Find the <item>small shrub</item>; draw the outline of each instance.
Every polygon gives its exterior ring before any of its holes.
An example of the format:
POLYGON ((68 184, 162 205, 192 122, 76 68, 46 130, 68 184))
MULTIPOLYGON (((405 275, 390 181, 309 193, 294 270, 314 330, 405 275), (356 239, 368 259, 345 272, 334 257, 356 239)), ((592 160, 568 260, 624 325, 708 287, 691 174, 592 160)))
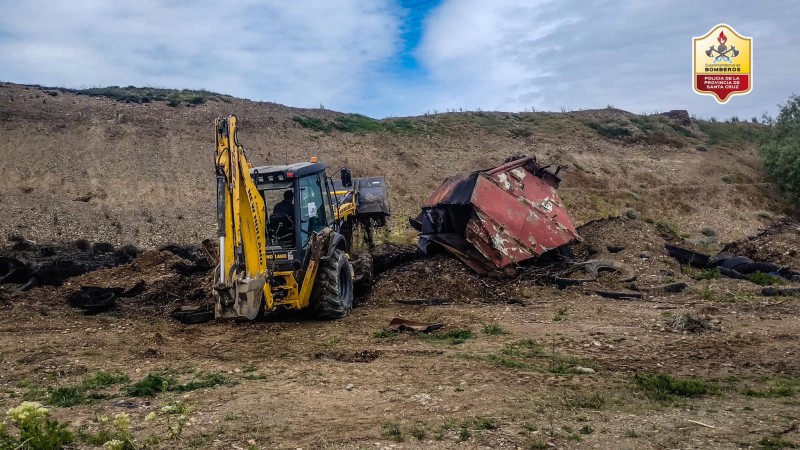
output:
POLYGON ((474 333, 469 329, 452 329, 447 331, 428 334, 419 334, 424 339, 430 341, 439 341, 446 340, 450 342, 450 344, 455 345, 466 342, 466 340, 474 338, 474 333))
POLYGON ((415 439, 420 440, 424 440, 427 436, 427 432, 425 426, 422 422, 416 422, 409 432, 415 439))
POLYGON ((626 217, 633 220, 638 220, 640 217, 640 215, 636 210, 632 209, 628 209, 625 213, 626 217))
POLYGON ((388 338, 393 336, 393 333, 387 328, 381 328, 383 329, 377 331, 373 334, 373 338, 381 339, 388 338))
POLYGON ((546 441, 545 442, 542 438, 538 438, 529 443, 528 448, 530 450, 545 450, 549 448, 549 447, 546 441))
POLYGON ((700 230, 700 233, 707 237, 715 237, 717 236, 717 232, 713 229, 709 227, 705 227, 700 230))
POLYGON ((326 132, 331 131, 332 127, 327 123, 321 119, 312 117, 300 116, 295 116, 291 119, 299 124, 303 128, 309 129, 313 131, 326 132))
POLYGON ((477 417, 469 420, 469 425, 473 428, 479 430, 493 430, 499 428, 495 420, 490 418, 482 417, 477 417))
POLYGON ((634 136, 630 129, 630 125, 611 119, 603 121, 591 121, 586 124, 600 135, 608 138, 626 140, 634 136))
POLYGON ((553 318, 553 322, 561 322, 567 319, 567 308, 564 307, 559 309, 556 314, 553 318))
POLYGON ((766 436, 760 440, 759 444, 762 450, 778 450, 790 448, 798 448, 798 445, 779 436, 766 436))
POLYGON ((387 437, 396 442, 400 442, 404 441, 404 437, 402 431, 399 426, 399 425, 395 423, 390 422, 383 425, 384 433, 387 437))
POLYGON ((530 364, 526 362, 520 361, 515 359, 507 358, 497 355, 489 355, 489 361, 496 365, 522 370, 533 370, 536 368, 530 364))
POLYGON ((627 195, 628 198, 635 201, 641 201, 642 199, 642 197, 638 194, 634 192, 628 192, 627 195))
POLYGON ((500 325, 496 324, 488 324, 484 326, 484 333, 490 335, 499 335, 506 334, 506 330, 505 332, 500 325))
POLYGON ((675 238, 679 238, 680 234, 679 230, 673 225, 669 223, 657 220, 652 222, 656 230, 663 235, 668 236, 675 238))
POLYGON ((697 274, 692 277, 696 280, 706 280, 717 279, 721 277, 721 273, 719 268, 714 268, 712 269, 705 269, 701 271, 697 274))
POLYGON ((129 376, 120 372, 109 373, 101 370, 92 375, 90 375, 83 379, 82 384, 82 388, 85 390, 93 390, 105 388, 115 384, 126 383, 129 381, 129 376))
POLYGON ((74 441, 74 435, 67 429, 68 425, 49 418, 49 411, 36 402, 24 402, 18 406, 8 410, 7 414, 10 420, 19 430, 19 438, 13 437, 4 426, 0 426, 0 444, 1 448, 42 450, 60 450, 74 441))
POLYGON ((508 344, 503 348, 502 353, 509 356, 527 358, 533 358, 541 355, 541 347, 533 340, 527 339, 508 344))
POLYGON ((786 103, 781 105, 778 117, 771 129, 770 137, 761 145, 761 153, 765 167, 770 175, 787 194, 791 198, 795 200, 800 199, 800 96, 792 95, 786 103))
POLYGON ((175 386, 176 383, 173 377, 168 377, 156 372, 151 372, 142 380, 129 387, 127 391, 128 395, 134 397, 138 397, 153 396, 159 393, 164 392, 175 386))
POLYGON ((579 409, 587 409, 600 410, 605 406, 607 401, 606 397, 598 393, 595 393, 590 395, 580 395, 570 399, 565 402, 565 405, 570 408, 579 409))
POLYGON ((213 387, 219 385, 230 384, 231 382, 226 376, 220 373, 199 373, 196 379, 182 385, 178 385, 169 389, 181 392, 187 392, 199 389, 213 387))
POLYGON ((748 389, 743 392, 746 396, 761 398, 765 398, 788 397, 794 396, 796 393, 795 387, 783 385, 781 386, 774 386, 762 391, 748 389))
POLYGON ((195 95, 190 98, 188 102, 191 105, 200 105, 206 103, 206 101, 205 97, 199 95, 195 95))
POLYGON ((721 180, 725 183, 728 184, 739 184, 743 182, 744 182, 744 177, 740 174, 736 173, 734 174, 730 174, 723 176, 721 180))
POLYGON ((697 397, 705 395, 714 394, 718 392, 717 387, 697 378, 690 378, 686 379, 675 377, 661 373, 656 374, 646 373, 637 373, 634 377, 635 384, 651 398, 662 401, 674 399, 676 397, 697 397))
POLYGON ((82 390, 75 386, 71 387, 61 387, 57 388, 51 392, 48 399, 48 403, 55 406, 65 407, 69 407, 84 403, 86 399, 82 390))

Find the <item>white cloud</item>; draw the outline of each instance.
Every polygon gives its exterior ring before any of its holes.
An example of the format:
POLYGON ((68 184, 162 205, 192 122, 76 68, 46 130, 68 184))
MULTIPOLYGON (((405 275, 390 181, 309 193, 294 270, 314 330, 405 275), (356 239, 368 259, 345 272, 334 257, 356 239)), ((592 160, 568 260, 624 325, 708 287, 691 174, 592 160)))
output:
POLYGON ((37 1, 15 2, 0 0, 0 79, 19 82, 73 87, 134 84, 182 88, 204 88, 259 100, 275 101, 295 106, 351 107, 359 97, 362 83, 374 67, 398 51, 401 10, 388 0, 365 2, 356 0, 287 2, 246 0, 237 2, 140 0, 135 2, 89 1, 37 1))
POLYGON ((507 110, 531 108, 554 110, 604 107, 609 104, 636 112, 685 108, 699 115, 725 117, 737 114, 746 118, 774 108, 777 103, 785 100, 796 86, 794 72, 798 66, 789 56, 800 48, 800 30, 795 26, 800 13, 800 3, 791 0, 775 1, 767 5, 743 0, 711 5, 702 2, 686 1, 673 2, 547 1, 500 0, 491 2, 476 0, 448 0, 429 17, 418 55, 431 74, 433 85, 425 88, 436 93, 432 104, 415 106, 418 111, 464 107, 507 110), (734 97, 727 105, 717 105, 713 98, 697 96, 691 88, 691 39, 706 32, 719 21, 729 23, 740 32, 755 37, 754 91, 747 96, 734 97))
POLYGON ((796 87, 796 54, 800 48, 800 32, 795 23, 800 14, 800 1, 776 0, 766 4, 742 0, 713 5, 689 0, 614 2, 607 0, 444 0, 424 21, 422 40, 415 51, 421 70, 400 66, 405 12, 396 0, 239 0, 234 3, 205 0, 141 0, 121 3, 110 0, 0 0, 0 80, 72 87, 134 84, 176 88, 204 88, 242 97, 308 107, 318 106, 379 116, 408 115, 459 107, 518 111, 530 107, 550 110, 606 107, 607 103, 636 113, 682 108, 702 116, 747 117, 774 110, 796 87), (691 37, 701 35, 718 22, 727 22, 740 32, 755 37, 754 91, 720 106, 709 97, 700 97, 691 90, 691 37))

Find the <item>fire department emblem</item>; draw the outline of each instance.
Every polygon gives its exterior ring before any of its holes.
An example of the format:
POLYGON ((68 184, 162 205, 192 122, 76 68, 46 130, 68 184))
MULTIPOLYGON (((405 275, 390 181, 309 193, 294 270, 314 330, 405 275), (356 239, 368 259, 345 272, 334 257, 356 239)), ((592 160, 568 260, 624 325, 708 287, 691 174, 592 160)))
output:
POLYGON ((693 38, 693 87, 696 92, 703 95, 713 95, 719 104, 726 103, 732 95, 749 93, 752 89, 752 38, 746 37, 739 34, 731 27, 725 24, 719 24, 711 29, 705 36, 693 38))

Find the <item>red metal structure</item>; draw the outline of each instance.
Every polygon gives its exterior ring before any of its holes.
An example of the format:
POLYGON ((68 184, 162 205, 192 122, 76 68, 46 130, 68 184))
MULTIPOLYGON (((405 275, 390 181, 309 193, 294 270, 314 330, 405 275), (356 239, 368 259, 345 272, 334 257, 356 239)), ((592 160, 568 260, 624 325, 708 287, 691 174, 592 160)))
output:
POLYGON ((557 174, 538 164, 534 158, 522 157, 493 168, 447 178, 423 205, 421 214, 410 222, 421 233, 418 246, 427 254, 431 244, 437 244, 456 256, 478 273, 486 273, 503 269, 580 239, 560 198, 556 192, 560 179, 557 174))

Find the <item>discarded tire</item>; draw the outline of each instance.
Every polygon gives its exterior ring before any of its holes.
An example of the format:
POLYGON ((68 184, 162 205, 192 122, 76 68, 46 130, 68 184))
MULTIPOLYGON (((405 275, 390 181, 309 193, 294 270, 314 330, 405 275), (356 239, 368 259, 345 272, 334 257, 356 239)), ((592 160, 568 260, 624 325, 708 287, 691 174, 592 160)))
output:
POLYGON ((73 294, 68 298, 68 302, 71 306, 82 309, 86 315, 93 315, 110 310, 115 304, 116 294, 110 289, 87 287, 73 294))
POLYGON ((584 266, 584 269, 591 277, 596 279, 600 271, 609 271, 618 273, 617 277, 618 281, 625 282, 629 282, 635 280, 637 276, 636 272, 632 267, 614 260, 594 259, 579 263, 584 266))
POLYGON ((744 273, 739 270, 739 266, 742 266, 746 264, 750 264, 754 262, 752 259, 746 257, 740 256, 735 256, 725 260, 720 266, 720 267, 729 269, 733 269, 737 271, 737 272, 744 273))
POLYGON ((709 263, 710 259, 709 255, 669 244, 664 244, 668 254, 682 262, 687 263, 693 266, 702 267, 707 267, 709 263))
POLYGON ((719 267, 720 273, 722 275, 730 278, 739 279, 743 279, 746 277, 739 272, 733 269, 731 269, 724 267, 719 267))
POLYGON ((15 258, 7 257, 0 257, 0 283, 10 283, 19 284, 24 283, 30 279, 31 275, 30 267, 15 258))
POLYGON ((739 273, 747 275, 755 272, 770 273, 779 271, 780 267, 776 265, 771 263, 761 262, 753 262, 751 263, 747 263, 736 266, 735 269, 739 273))
POLYGON ((212 305, 206 305, 198 307, 181 307, 176 309, 171 312, 170 316, 174 319, 186 324, 197 324, 209 322, 214 319, 214 311, 212 305))

